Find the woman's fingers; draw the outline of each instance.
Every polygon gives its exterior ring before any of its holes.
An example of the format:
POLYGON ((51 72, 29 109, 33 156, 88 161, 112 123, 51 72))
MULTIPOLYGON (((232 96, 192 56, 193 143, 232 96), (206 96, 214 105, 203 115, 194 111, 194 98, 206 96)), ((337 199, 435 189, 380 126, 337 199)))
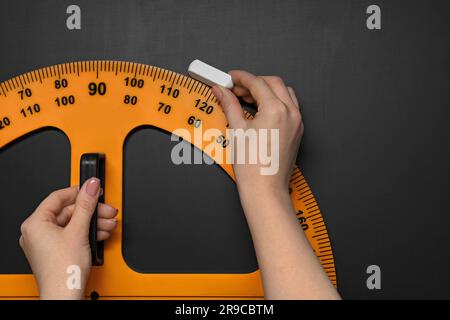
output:
POLYGON ((260 77, 264 79, 275 94, 282 102, 290 108, 296 107, 294 101, 293 101, 288 89, 284 82, 280 77, 276 76, 262 76, 260 77))
POLYGON ((98 231, 104 231, 109 232, 113 230, 117 225, 117 219, 114 218, 110 219, 99 218, 97 221, 97 227, 98 231))
POLYGON ((70 220, 72 216, 75 206, 76 205, 72 204, 68 206, 67 206, 62 209, 60 214, 56 217, 56 221, 57 225, 62 226, 60 227, 65 227, 70 220))
POLYGON ((98 241, 102 241, 106 240, 110 237, 111 233, 112 232, 102 231, 98 231, 97 234, 97 239, 98 241))
POLYGON ((212 91, 216 98, 219 100, 220 104, 229 124, 233 128, 239 128, 243 127, 245 123, 245 119, 242 107, 239 102, 237 98, 229 89, 216 85, 212 87, 212 91))
POLYGON ((300 108, 298 100, 296 96, 295 92, 292 87, 287 87, 288 90, 291 98, 294 103, 298 109, 299 108, 300 108))
POLYGON ((78 187, 68 187, 70 188, 61 189, 53 192, 46 198, 42 201, 38 207, 33 215, 46 219, 53 221, 59 214, 63 208, 74 203, 76 198, 78 194, 78 187))
POLYGON ((234 85, 232 89, 233 92, 236 96, 241 97, 245 96, 250 95, 250 91, 246 88, 236 85, 234 85))
MULTIPOLYGON (((235 85, 232 90, 235 95, 242 98, 245 102, 253 103, 259 100, 252 92, 258 93, 258 90, 253 90, 253 92, 250 89, 251 83, 255 82, 258 77, 263 80, 268 86, 264 89, 260 89, 267 91, 267 87, 269 88, 272 93, 288 107, 297 107, 296 102, 293 100, 292 95, 282 79, 277 76, 255 76, 247 72, 239 70, 230 71, 230 75, 232 75, 235 85)), ((266 99, 270 95, 270 91, 269 94, 265 95, 266 99)), ((255 88, 262 87, 256 85, 255 88)))
POLYGON ((109 219, 113 218, 117 216, 118 210, 115 208, 103 203, 99 203, 98 206, 98 218, 102 218, 109 219))
MULTIPOLYGON (((98 219, 111 219, 117 216, 118 212, 119 211, 115 208, 103 203, 98 203, 97 209, 97 213, 98 219)), ((65 227, 70 220, 72 216, 75 206, 76 205, 72 204, 63 208, 61 212, 56 218, 56 222, 59 226, 64 227, 65 227)))
POLYGON ((263 108, 262 102, 269 103, 274 100, 278 99, 277 97, 268 84, 265 80, 250 73, 242 70, 233 70, 228 73, 232 76, 235 85, 248 89, 252 97, 254 98, 258 105, 258 108, 263 108))
POLYGON ((238 97, 239 97, 247 103, 253 104, 256 102, 255 100, 250 93, 248 89, 242 87, 236 86, 235 86, 230 90, 238 97))
POLYGON ((100 203, 99 202, 98 206, 97 235, 97 241, 101 241, 105 240, 109 238, 112 232, 116 227, 119 221, 115 217, 117 216, 118 210, 106 204, 100 203))

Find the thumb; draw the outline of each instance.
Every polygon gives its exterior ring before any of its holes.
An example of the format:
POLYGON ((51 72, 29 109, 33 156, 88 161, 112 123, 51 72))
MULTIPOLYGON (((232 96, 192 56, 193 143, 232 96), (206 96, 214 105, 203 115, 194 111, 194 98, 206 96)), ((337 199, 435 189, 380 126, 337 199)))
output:
POLYGON ((96 178, 89 178, 83 185, 79 192, 75 202, 75 206, 73 214, 71 219, 67 227, 77 234, 83 237, 88 237, 90 224, 91 219, 95 210, 97 206, 98 200, 100 193, 100 180, 96 178))
POLYGON ((240 128, 244 127, 246 119, 245 119, 243 111, 238 99, 230 90, 224 87, 216 85, 211 88, 213 93, 219 101, 224 112, 228 122, 231 128, 240 128))

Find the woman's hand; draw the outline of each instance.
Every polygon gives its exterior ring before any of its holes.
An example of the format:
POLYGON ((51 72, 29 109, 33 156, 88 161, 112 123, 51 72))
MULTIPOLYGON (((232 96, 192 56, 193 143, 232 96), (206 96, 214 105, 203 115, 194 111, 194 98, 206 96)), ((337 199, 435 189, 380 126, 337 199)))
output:
POLYGON ((21 235, 19 242, 30 264, 38 286, 41 299, 83 299, 91 267, 91 253, 88 239, 90 222, 94 210, 98 205, 98 228, 97 239, 101 241, 109 238, 111 233, 118 223, 116 217, 118 210, 105 204, 97 204, 99 195, 102 191, 100 187, 100 180, 91 177, 79 190, 77 186, 55 191, 48 196, 38 207, 31 216, 24 221, 21 227, 21 235), (69 266, 79 267, 81 279, 79 288, 71 288, 67 284, 69 266))
MULTIPOLYGON (((278 157, 279 161, 278 171, 271 175, 262 175, 262 169, 266 166, 260 159, 258 150, 245 150, 247 155, 251 152, 258 154, 257 164, 241 163, 232 163, 240 198, 251 233, 261 273, 266 299, 340 299, 339 295, 332 285, 314 253, 297 219, 288 190, 288 186, 293 170, 298 149, 304 129, 297 98, 292 88, 287 87, 279 77, 259 77, 241 70, 229 72, 233 79, 235 85, 232 91, 215 85, 212 90, 214 94, 220 102, 231 129, 256 129, 260 140, 259 129, 279 130, 279 139, 273 139, 269 133, 268 138, 269 150, 279 153, 271 156, 272 160, 278 157), (241 105, 236 96, 240 96, 244 101, 257 104, 257 112, 254 119, 245 119, 241 105), (270 148, 276 144, 279 148, 270 148)), ((237 144, 234 144, 234 154, 242 152, 237 144)))
MULTIPOLYGON (((274 76, 257 76, 242 70, 229 71, 235 85, 231 91, 225 88, 217 86, 212 87, 213 93, 218 97, 231 129, 254 129, 257 133, 259 129, 278 130, 279 134, 279 140, 272 141, 270 133, 268 131, 268 149, 277 152, 276 156, 279 163, 275 174, 262 175, 261 170, 268 166, 259 162, 255 164, 243 164, 235 163, 233 167, 239 189, 266 192, 274 192, 287 191, 289 183, 294 167, 298 149, 303 134, 304 128, 297 98, 292 88, 286 86, 281 78, 274 76), (237 96, 249 103, 256 103, 258 109, 254 119, 250 120, 245 118, 237 96)), ((235 154, 241 150, 235 150, 235 154)))

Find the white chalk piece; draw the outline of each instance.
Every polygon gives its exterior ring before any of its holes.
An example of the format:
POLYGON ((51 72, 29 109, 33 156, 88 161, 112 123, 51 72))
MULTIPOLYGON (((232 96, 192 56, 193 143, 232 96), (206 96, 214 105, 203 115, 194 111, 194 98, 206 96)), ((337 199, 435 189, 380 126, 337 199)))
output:
POLYGON ((234 85, 232 79, 232 77, 228 74, 201 61, 197 59, 190 63, 188 68, 188 72, 191 77, 204 83, 210 86, 219 85, 231 89, 234 85))

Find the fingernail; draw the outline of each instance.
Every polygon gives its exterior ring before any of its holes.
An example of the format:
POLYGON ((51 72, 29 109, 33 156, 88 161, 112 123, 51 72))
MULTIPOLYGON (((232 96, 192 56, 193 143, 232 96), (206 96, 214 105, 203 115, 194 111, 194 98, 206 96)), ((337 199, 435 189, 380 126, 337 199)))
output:
POLYGON ((100 186, 100 180, 97 178, 91 178, 87 183, 86 188, 86 192, 91 196, 96 196, 99 190, 100 186))
POLYGON ((118 211, 118 209, 109 205, 105 203, 101 204, 111 210, 118 211))
POLYGON ((102 196, 104 193, 104 192, 103 188, 100 188, 100 195, 98 196, 102 196))
POLYGON ((213 94, 215 95, 218 100, 222 100, 223 94, 222 89, 218 86, 213 86, 212 89, 213 94))

